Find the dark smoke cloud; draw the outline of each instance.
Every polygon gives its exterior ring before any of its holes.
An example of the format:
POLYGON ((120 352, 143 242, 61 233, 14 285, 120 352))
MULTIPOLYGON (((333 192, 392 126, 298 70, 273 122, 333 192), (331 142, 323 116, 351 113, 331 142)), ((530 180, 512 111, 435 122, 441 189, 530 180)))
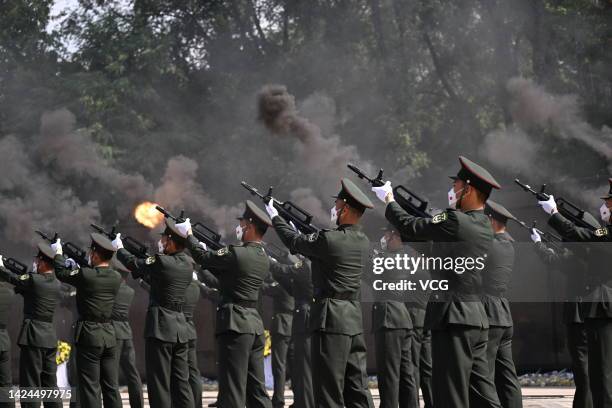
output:
MULTIPOLYGON (((372 173, 372 166, 367 162, 361 159, 356 147, 342 142, 337 135, 322 136, 321 127, 300 115, 296 107, 294 96, 288 93, 287 88, 282 85, 266 85, 259 91, 257 103, 259 119, 269 131, 276 135, 295 138, 299 142, 295 146, 296 157, 292 159, 299 166, 299 170, 305 177, 302 184, 308 185, 322 199, 326 199, 339 188, 337 184, 329 182, 349 174, 346 167, 346 163, 357 163, 367 172, 372 173)), ((335 107, 329 104, 331 100, 315 93, 306 104, 310 106, 329 106, 328 110, 319 111, 318 114, 325 113, 327 118, 333 117, 335 107), (314 100, 325 102, 319 105, 314 100)), ((323 122, 331 127, 328 120, 323 122)))
POLYGON ((480 150, 480 154, 513 174, 518 173, 536 175, 539 180, 551 179, 563 185, 563 189, 573 197, 591 206, 597 206, 601 203, 597 198, 601 192, 596 189, 588 190, 583 181, 572 176, 572 171, 561 174, 555 171, 555 163, 550 163, 545 150, 550 146, 542 146, 538 133, 547 128, 553 137, 563 140, 571 139, 577 141, 607 162, 608 171, 612 173, 612 135, 609 128, 597 130, 584 120, 576 95, 556 95, 548 92, 541 86, 528 79, 522 78, 511 78, 507 84, 507 89, 511 99, 510 103, 511 113, 514 124, 505 129, 495 130, 486 136, 480 150))
POLYGON ((119 193, 121 198, 116 203, 119 207, 118 216, 127 216, 138 202, 151 195, 153 188, 140 174, 127 174, 112 166, 100 155, 98 146, 91 138, 89 131, 75 131, 76 118, 72 113, 65 109, 44 113, 41 119, 40 136, 36 143, 35 152, 40 162, 54 172, 54 175, 62 179, 69 178, 79 178, 93 180, 102 185, 109 191, 119 193))
POLYGON ((241 214, 243 209, 239 206, 232 206, 220 205, 206 193, 197 179, 198 164, 192 159, 179 155, 169 159, 160 185, 155 191, 154 196, 156 202, 176 212, 184 209, 194 222, 203 218, 212 220, 217 231, 225 237, 232 237, 227 234, 233 232, 233 228, 237 223, 236 218, 241 214))
POLYGON ((65 238, 86 241, 89 230, 89 223, 99 222, 100 214, 97 203, 93 201, 83 202, 77 197, 73 189, 59 183, 50 177, 50 174, 37 167, 35 158, 28 152, 25 144, 13 136, 8 136, 0 140, 0 153, 3 157, 1 168, 2 177, 0 181, 0 219, 3 237, 14 244, 24 243, 31 244, 39 239, 33 232, 37 229, 45 230, 49 233, 60 232, 65 238))

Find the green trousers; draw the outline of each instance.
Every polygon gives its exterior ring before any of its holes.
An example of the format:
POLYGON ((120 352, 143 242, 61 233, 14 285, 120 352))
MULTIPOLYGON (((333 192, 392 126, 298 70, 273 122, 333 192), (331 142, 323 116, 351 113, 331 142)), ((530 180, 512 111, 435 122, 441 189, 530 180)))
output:
POLYGON ((588 364, 588 350, 586 329, 584 323, 569 323, 566 325, 567 341, 567 346, 570 355, 575 386, 575 390, 572 408, 593 408, 593 401, 589 383, 588 364))
MULTIPOLYGON (((9 349, 4 351, 0 351, 0 388, 8 388, 12 386, 11 362, 9 349)), ((14 408, 16 403, 10 402, 0 402, 0 408, 14 408)), ((3 399, 8 399, 8 392, 3 391, 1 395, 3 399)))
POLYGON ((272 401, 273 407, 284 407, 285 403, 284 395, 287 373, 287 360, 291 339, 291 337, 278 334, 279 333, 272 333, 272 348, 271 352, 272 364, 272 371, 274 382, 274 391, 272 401))
MULTIPOLYGON (((56 358, 57 348, 44 348, 25 346, 21 346, 20 351, 19 371, 20 387, 35 387, 52 388, 57 386, 56 373, 57 369, 56 358)), ((25 408, 38 408, 42 404, 39 402, 21 402, 21 406, 25 408)), ((61 400, 54 402, 44 402, 44 408, 54 408, 62 406, 61 400)))
POLYGON ((425 408, 433 408, 432 375, 431 339, 431 332, 422 328, 414 328, 411 344, 413 369, 413 373, 417 389, 415 392, 418 396, 418 389, 420 386, 425 408))
POLYGON ((117 339, 117 357, 118 369, 121 375, 127 384, 129 397, 130 407, 133 408, 144 408, 144 402, 142 382, 136 364, 135 352, 132 339, 117 339))
POLYGON ((177 343, 165 342, 154 338, 148 337, 145 344, 146 374, 149 403, 151 408, 192 408, 194 403, 193 396, 189 383, 188 351, 189 347, 188 343, 177 343))
POLYGON ((191 390, 193 395, 194 403, 194 408, 202 408, 202 386, 201 375, 198 366, 196 344, 196 340, 190 340, 189 343, 188 357, 189 375, 189 382, 191 390))
POLYGON ((294 394, 294 408, 315 408, 314 399, 312 377, 311 352, 311 335, 308 333, 300 333, 293 336, 294 351, 292 365, 292 386, 294 394))
POLYGON ((104 404, 104 408, 121 408, 122 404, 118 384, 118 377, 116 357, 116 347, 96 347, 79 345, 77 349, 78 389, 79 402, 82 407, 93 408, 97 408, 101 407, 100 393, 104 404))
POLYGON ((517 376, 512 354, 512 345, 513 327, 504 327, 492 326, 489 328, 487 348, 487 357, 491 379, 494 381, 500 402, 503 408, 522 408, 522 398, 521 387, 517 376))
POLYGON ((486 353, 488 336, 488 330, 477 327, 449 324, 442 330, 432 330, 433 390, 435 408, 475 408, 484 407, 501 408, 494 384, 490 376, 486 353))
POLYGON ((218 408, 230 408, 243 407, 256 408, 260 407, 271 408, 271 402, 266 391, 263 358, 265 339, 263 334, 259 335, 250 333, 237 333, 228 331, 217 336, 219 363, 218 379, 219 383, 218 408))
POLYGON ((383 328, 375 332, 375 343, 378 385, 380 396, 380 408, 418 408, 418 389, 414 376, 411 345, 412 339, 412 330, 406 329, 387 329, 383 328))
POLYGON ((585 322, 587 334, 588 348, 588 366, 590 385, 593 401, 593 406, 599 408, 612 408, 612 319, 586 319, 585 322))
POLYGON ((316 331, 312 335, 312 359, 315 406, 328 408, 355 407, 369 408, 374 406, 368 387, 368 381, 366 369, 366 347, 363 334, 353 336, 316 331))

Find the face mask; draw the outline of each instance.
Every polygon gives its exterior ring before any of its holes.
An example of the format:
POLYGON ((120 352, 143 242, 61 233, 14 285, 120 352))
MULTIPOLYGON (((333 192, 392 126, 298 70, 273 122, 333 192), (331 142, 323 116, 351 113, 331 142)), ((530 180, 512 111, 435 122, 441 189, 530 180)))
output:
POLYGON ((162 254, 163 254, 165 250, 164 245, 161 239, 157 242, 158 250, 158 252, 162 254))
POLYGON ((460 191, 456 193, 454 190, 455 189, 451 187, 450 191, 448 193, 448 199, 449 207, 455 209, 458 201, 458 197, 457 194, 462 192, 463 190, 464 189, 458 190, 460 191))
POLYGON ((330 213, 330 219, 332 224, 336 224, 338 219, 338 213, 336 208, 335 205, 331 208, 330 213))
POLYGON ((243 237, 244 231, 241 225, 238 225, 235 230, 237 240, 241 242, 243 237))
POLYGON ((87 256, 87 262, 89 266, 93 266, 92 263, 92 256, 90 252, 87 256))
POLYGON ((600 208, 600 212, 601 218, 605 223, 609 223, 611 214, 611 212, 609 208, 608 209, 605 202, 600 208))
POLYGON ((387 249, 387 241, 385 236, 382 236, 380 240, 380 246, 383 251, 386 251, 387 249))
POLYGON ((37 273, 38 269, 38 265, 36 261, 34 261, 32 267, 32 271, 33 273, 37 273))

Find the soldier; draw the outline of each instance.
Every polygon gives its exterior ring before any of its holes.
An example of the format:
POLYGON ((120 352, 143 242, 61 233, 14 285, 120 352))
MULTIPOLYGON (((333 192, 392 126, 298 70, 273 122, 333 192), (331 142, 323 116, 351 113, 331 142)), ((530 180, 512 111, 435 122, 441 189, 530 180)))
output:
MULTIPOLYGON (((53 388, 57 386, 56 376, 57 366, 56 362, 57 344, 57 336, 53 322, 55 310, 59 300, 61 284, 54 275, 53 260, 55 253, 47 243, 39 243, 37 247, 38 252, 33 263, 33 274, 18 275, 0 266, 0 278, 14 285, 17 292, 23 296, 24 300, 23 312, 24 318, 17 343, 20 347, 19 375, 20 381, 20 387, 36 387, 53 388)), ((22 407, 39 407, 41 402, 21 402, 22 407)), ((61 407, 61 402, 44 402, 44 407, 61 407)))
MULTIPOLYGON (((10 307, 13 301, 14 293, 13 289, 6 282, 0 282, 0 390, 0 397, 4 400, 8 400, 8 390, 12 385, 11 360, 10 355, 11 341, 6 330, 9 315, 10 307)), ((14 408, 15 404, 12 402, 0 402, 0 408, 14 408)), ((0 256, 0 265, 4 266, 2 256, 0 256)))
MULTIPOLYGON (((437 408, 478 406, 500 407, 494 384, 490 379, 486 351, 488 332, 488 321, 484 307, 480 300, 481 274, 478 269, 472 268, 461 274, 446 270, 436 271, 442 279, 448 280, 448 290, 433 294, 427 307, 426 326, 432 330, 433 386, 434 404, 437 408)), ((461 167, 448 194, 450 208, 432 218, 416 217, 409 214, 396 203, 390 181, 379 187, 372 188, 379 199, 387 204, 385 215, 388 221, 396 227, 404 238, 411 241, 422 240, 452 244, 440 244, 451 259, 471 258, 475 261, 483 257, 490 250, 493 234, 488 218, 484 213, 484 205, 493 188, 500 189, 499 185, 488 171, 464 157, 459 157, 461 167)))
POLYGON ((97 233, 92 233, 88 265, 73 270, 74 261, 64 258, 60 240, 50 246, 55 250, 54 267, 58 279, 75 287, 77 291, 76 300, 79 316, 75 332, 75 343, 77 344, 78 394, 80 405, 84 407, 100 407, 100 389, 105 408, 120 408, 122 404, 119 392, 116 364, 116 340, 115 331, 111 321, 111 316, 115 298, 121 284, 121 275, 109 266, 114 253, 113 246, 107 238, 97 233))
POLYGON ((491 378, 494 382, 501 405, 505 408, 522 408, 522 395, 512 355, 513 324, 509 301, 504 295, 511 279, 514 263, 515 253, 513 244, 514 240, 505 229, 509 219, 517 220, 505 207, 489 199, 485 208, 485 212, 490 218, 494 236, 494 240, 488 257, 486 271, 483 275, 483 294, 482 299, 489 321, 489 336, 487 346, 487 356, 491 378))
MULTIPOLYGON (((418 388, 414 374, 414 365, 412 361, 412 345, 413 323, 402 293, 386 291, 381 295, 385 298, 374 302, 372 308, 372 330, 374 334, 377 368, 378 386, 380 394, 380 407, 384 408, 409 407, 418 407, 418 388)), ((383 257, 387 256, 392 257, 402 251, 403 247, 400 235, 395 233, 393 227, 385 227, 385 232, 380 242, 383 253, 377 256, 383 257)), ((404 272, 395 270, 386 270, 384 278, 388 282, 396 281, 403 278, 404 272)))
POLYGON ((111 316, 113 326, 115 330, 117 342, 117 370, 121 372, 127 383, 130 406, 132 408, 140 408, 144 407, 144 402, 141 379, 136 364, 135 352, 131 327, 129 321, 129 311, 134 298, 135 292, 126 282, 129 270, 114 257, 112 260, 111 265, 120 273, 122 278, 120 287, 116 297, 111 316))
POLYGON ((364 258, 369 252, 369 241, 359 225, 362 216, 367 208, 373 208, 373 204, 351 180, 341 179, 342 188, 331 211, 331 219, 338 227, 334 230, 325 230, 305 236, 298 233, 280 217, 270 201, 266 209, 282 242, 293 252, 301 254, 311 260, 314 302, 311 306, 312 354, 314 393, 316 406, 333 407, 372 407, 373 403, 368 387, 366 368, 366 347, 364 339, 361 305, 359 301, 364 258))
MULTIPOLYGON (((584 257, 565 247, 560 247, 555 248, 542 242, 542 238, 534 227, 530 238, 535 244, 536 252, 544 263, 556 267, 565 276, 567 292, 573 300, 564 302, 563 307, 563 319, 566 325, 567 345, 571 360, 573 377, 575 385, 575 391, 573 401, 573 408, 593 408, 593 401, 589 383, 588 368, 588 353, 587 336, 584 321, 584 308, 581 300, 588 294, 584 289, 587 285, 586 280, 587 266, 584 257)), ((573 246, 572 250, 579 250, 573 246)))
POLYGON ((273 280, 267 280, 262 287, 263 294, 272 297, 273 301, 273 309, 271 333, 272 351, 272 370, 274 382, 274 392, 272 400, 273 407, 284 407, 285 403, 284 395, 287 372, 287 359, 291 342, 292 322, 292 317, 294 305, 294 298, 277 282, 273 280))
POLYGON ((186 291, 192 280, 193 268, 192 261, 185 249, 185 239, 179 232, 174 221, 166 218, 164 230, 158 243, 159 254, 141 259, 127 251, 123 246, 120 235, 112 242, 117 251, 117 259, 130 271, 135 279, 142 278, 150 284, 150 295, 145 327, 145 351, 146 373, 149 401, 152 408, 167 408, 171 406, 178 408, 193 408, 193 394, 189 385, 189 367, 188 363, 189 341, 189 326, 183 313, 186 291))
POLYGON ((269 262, 263 246, 262 238, 271 222, 263 211, 247 200, 244 215, 238 219, 240 223, 236 228, 236 237, 243 245, 225 247, 215 252, 204 249, 193 235, 188 220, 179 226, 188 234, 187 244, 196 262, 213 273, 218 279, 221 298, 217 311, 216 333, 219 352, 219 383, 218 406, 222 408, 247 407, 272 407, 265 388, 263 360, 263 353, 265 344, 263 322, 256 308, 260 289, 269 270, 269 262))
POLYGON ((294 348, 292 363, 292 387, 294 395, 294 408, 314 408, 314 398, 312 382, 311 351, 311 336, 309 328, 310 306, 313 295, 310 264, 308 260, 300 259, 292 265, 283 265, 275 260, 271 260, 270 269, 273 276, 294 298, 294 307, 292 320, 291 335, 294 348))
MULTIPOLYGON (((612 379, 609 375, 612 370, 612 352, 610 348, 612 341, 612 291, 609 285, 611 279, 609 269, 610 249, 601 245, 589 245, 588 272, 588 280, 587 289, 590 290, 584 312, 588 349, 588 369, 591 392, 594 406, 605 408, 612 407, 612 379)), ((558 212, 555 198, 551 195, 547 201, 537 202, 550 217, 549 223, 566 241, 579 242, 606 243, 612 241, 612 226, 610 214, 612 207, 612 178, 609 179, 610 189, 608 193, 600 198, 605 201, 600 208, 601 219, 607 225, 593 230, 577 226, 558 212)))

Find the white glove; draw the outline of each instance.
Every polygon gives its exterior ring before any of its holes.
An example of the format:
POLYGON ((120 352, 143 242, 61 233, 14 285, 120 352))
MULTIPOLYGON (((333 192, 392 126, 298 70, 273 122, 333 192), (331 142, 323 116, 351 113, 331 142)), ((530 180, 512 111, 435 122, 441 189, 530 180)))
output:
POLYGON ((203 242, 200 241, 198 244, 202 249, 207 250, 208 250, 207 245, 203 242))
POLYGON ((0 267, 4 267, 3 257, 4 256, 0 255, 0 267))
POLYGON ((176 227, 181 237, 185 238, 189 235, 192 228, 191 225, 190 220, 188 217, 184 222, 176 224, 176 227))
POLYGON ((274 257, 270 256, 268 256, 268 257, 271 262, 278 263, 278 262, 274 257))
POLYGON ((56 242, 50 245, 52 250, 56 252, 54 253, 57 255, 63 255, 63 249, 61 243, 61 239, 59 238, 57 238, 56 242))
POLYGON ((197 272, 195 271, 193 271, 192 275, 192 279, 195 281, 199 281, 197 272))
POLYGON ((532 232, 530 237, 534 243, 541 242, 541 237, 537 230, 534 228, 531 229, 532 232))
POLYGON ((72 270, 79 269, 80 267, 77 262, 73 259, 71 258, 67 258, 65 261, 65 267, 70 269, 72 270))
POLYGON ((265 206, 265 208, 270 218, 272 219, 277 216, 279 215, 277 210, 274 207, 273 203, 273 199, 271 198, 269 202, 265 206))
POLYGON ((372 191, 376 193, 375 194, 381 202, 386 203, 393 200, 393 193, 391 183, 392 182, 388 181, 382 186, 378 187, 372 187, 372 191))
POLYGON ((556 213, 557 211, 557 206, 555 201, 553 195, 550 195, 548 200, 546 201, 538 201, 538 205, 540 205, 547 214, 552 215, 556 213))
POLYGON ((115 251, 117 251, 124 248, 121 238, 121 233, 117 233, 115 238, 112 242, 112 245, 115 251))

